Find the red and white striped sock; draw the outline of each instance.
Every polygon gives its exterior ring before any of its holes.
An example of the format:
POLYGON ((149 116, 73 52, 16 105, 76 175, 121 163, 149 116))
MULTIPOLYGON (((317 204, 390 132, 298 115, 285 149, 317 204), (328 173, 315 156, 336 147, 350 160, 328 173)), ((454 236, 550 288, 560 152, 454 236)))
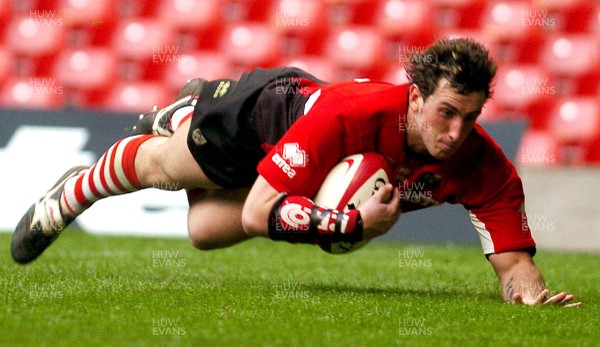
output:
POLYGON ((139 183, 135 169, 135 157, 140 146, 155 135, 140 135, 126 138, 117 142, 102 155, 99 161, 88 169, 83 171, 78 175, 68 180, 65 184, 60 201, 63 212, 74 217, 81 213, 96 201, 104 197, 132 192, 143 188, 139 183))

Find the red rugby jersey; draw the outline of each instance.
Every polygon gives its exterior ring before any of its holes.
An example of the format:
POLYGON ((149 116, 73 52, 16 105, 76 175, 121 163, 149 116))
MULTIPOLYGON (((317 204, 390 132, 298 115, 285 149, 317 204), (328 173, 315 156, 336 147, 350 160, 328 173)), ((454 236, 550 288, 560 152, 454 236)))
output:
POLYGON ((369 151, 377 152, 387 159, 394 173, 393 178, 400 188, 402 211, 406 212, 443 203, 462 204, 467 210, 480 237, 484 253, 489 254, 514 250, 533 249, 535 243, 531 236, 524 211, 524 195, 521 181, 514 167, 493 139, 477 124, 463 144, 449 160, 442 162, 432 157, 418 154, 409 149, 406 144, 408 93, 408 85, 397 86, 385 83, 365 82, 344 82, 323 86, 312 94, 305 106, 305 114, 296 121, 259 164, 257 170, 276 190, 290 194, 311 197, 315 195, 330 170, 345 157, 352 154, 369 151))

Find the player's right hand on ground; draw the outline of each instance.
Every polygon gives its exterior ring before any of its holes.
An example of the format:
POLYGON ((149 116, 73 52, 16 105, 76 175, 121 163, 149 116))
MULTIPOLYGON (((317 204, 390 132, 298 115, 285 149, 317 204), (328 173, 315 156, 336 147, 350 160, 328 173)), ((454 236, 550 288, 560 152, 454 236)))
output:
POLYGON ((534 305, 555 305, 565 307, 582 307, 582 302, 573 302, 574 295, 563 292, 556 294, 549 298, 551 292, 547 289, 545 289, 534 298, 524 296, 520 293, 514 293, 510 301, 515 304, 521 304, 533 306, 534 305))
POLYGON ((362 204, 358 209, 360 211, 363 224, 363 239, 368 240, 384 234, 394 225, 399 218, 401 213, 400 200, 400 196, 398 188, 389 183, 380 187, 371 198, 362 204))

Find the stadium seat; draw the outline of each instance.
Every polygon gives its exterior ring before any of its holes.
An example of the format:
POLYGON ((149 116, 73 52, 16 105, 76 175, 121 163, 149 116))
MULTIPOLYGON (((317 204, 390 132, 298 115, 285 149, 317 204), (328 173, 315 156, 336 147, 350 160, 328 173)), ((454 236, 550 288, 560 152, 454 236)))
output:
POLYGON ((555 97, 557 90, 553 80, 549 74, 539 66, 533 65, 514 65, 506 64, 499 67, 498 70, 494 87, 494 98, 498 103, 500 108, 517 112, 524 111, 526 107, 540 99, 555 97))
POLYGON ((587 164, 600 165, 600 151, 598 150, 600 147, 600 129, 594 137, 588 144, 584 145, 583 159, 587 164))
POLYGON ((161 0, 158 6, 158 18, 162 21, 175 28, 182 29, 195 29, 210 28, 216 25, 222 20, 221 11, 223 4, 223 0, 161 0))
POLYGON ((570 145, 575 144, 583 144, 592 140, 598 131, 600 124, 600 106, 596 97, 573 97, 571 98, 562 98, 549 112, 549 121, 548 129, 557 140, 564 144, 570 145))
POLYGON ((590 11, 592 15, 590 15, 587 23, 586 24, 586 31, 591 34, 596 34, 600 33, 600 3, 598 4, 597 4, 595 8, 590 11))
POLYGON ((383 41, 374 28, 363 26, 353 26, 351 27, 339 28, 330 35, 326 42, 326 57, 334 62, 341 68, 356 70, 363 73, 372 72, 381 68, 383 55, 383 41))
POLYGON ((13 58, 11 53, 6 47, 0 46, 0 82, 6 80, 9 75, 11 74, 11 70, 13 70, 14 66, 13 58))
POLYGON ((375 22, 376 10, 379 0, 324 0, 328 8, 327 15, 328 13, 328 22, 335 26, 342 25, 340 26, 357 25, 371 25, 375 22))
POLYGON ((240 76, 233 76, 230 67, 229 61, 220 53, 212 51, 196 51, 182 55, 180 59, 174 63, 166 65, 164 73, 164 79, 168 87, 173 90, 179 90, 187 80, 194 78, 201 77, 208 80, 212 80, 224 78, 237 78, 240 76))
POLYGON ((279 48, 279 36, 267 25, 255 23, 238 23, 229 25, 221 39, 220 47, 225 56, 235 63, 246 66, 269 66, 275 64, 280 53, 279 48))
POLYGON ((326 11, 323 1, 315 0, 275 0, 273 11, 270 11, 270 21, 274 28, 282 32, 291 32, 303 35, 309 32, 319 31, 325 25, 326 11))
POLYGON ((35 57, 52 55, 57 53, 63 46, 65 39, 65 26, 61 24, 63 20, 56 16, 47 16, 43 13, 39 12, 39 14, 32 17, 30 14, 15 16, 8 24, 5 36, 5 44, 12 52, 35 57))
POLYGON ((498 40, 513 40, 524 39, 528 37, 531 31, 535 30, 535 26, 523 25, 523 13, 529 13, 534 10, 529 1, 524 1, 490 1, 484 10, 481 20, 481 28, 491 39, 498 40))
POLYGON ((541 130, 533 130, 529 129, 525 133, 518 148, 516 160, 517 165, 533 167, 553 167, 562 164, 563 161, 561 147, 555 137, 550 132, 541 130))
POLYGON ((0 21, 4 23, 7 23, 9 18, 11 14, 11 7, 5 4, 0 4, 0 21))
POLYGON ((57 58, 54 68, 53 74, 61 83, 70 88, 85 90, 96 90, 105 88, 111 84, 117 74, 117 66, 115 58, 110 50, 102 48, 89 47, 78 49, 67 49, 62 51, 57 58))
POLYGON ((117 19, 117 4, 116 0, 57 0, 56 9, 58 16, 64 20, 64 24, 67 28, 69 36, 69 42, 70 46, 74 47, 94 45, 106 45, 110 42, 110 38, 117 19))
POLYGON ((484 0, 433 0, 433 6, 434 18, 436 26, 441 29, 466 29, 470 30, 479 29, 482 14, 486 1, 484 0))
POLYGON ((31 77, 15 78, 4 81, 0 90, 0 105, 12 108, 33 108, 37 109, 58 108, 64 106, 65 96, 65 90, 55 78, 32 76, 31 77))
POLYGON ((168 56, 172 54, 182 54, 178 51, 182 48, 173 41, 174 33, 171 27, 156 19, 134 18, 136 19, 127 19, 119 22, 115 30, 113 41, 113 47, 116 53, 121 57, 126 59, 150 61, 154 59, 160 59, 168 56))
POLYGON ((66 26, 76 26, 83 25, 92 26, 101 24, 106 21, 110 21, 112 22, 116 14, 116 0, 59 0, 56 6, 57 12, 60 17, 64 19, 66 26))
POLYGON ((538 15, 541 19, 545 17, 550 20, 556 22, 555 31, 571 33, 585 32, 588 24, 594 14, 594 7, 597 1, 581 0, 534 0, 533 3, 538 11, 538 15))
POLYGON ((224 17, 227 22, 267 22, 271 8, 271 0, 266 1, 262 0, 223 0, 223 7, 222 12, 224 17))
POLYGON ((333 63, 327 59, 316 56, 299 56, 297 57, 289 58, 282 61, 281 64, 283 66, 290 66, 299 68, 304 70, 323 81, 329 82, 333 82, 337 80, 337 72, 335 67, 333 63))
POLYGON ((425 2, 418 0, 387 0, 382 1, 376 12, 376 25, 380 33, 387 37, 392 37, 400 39, 404 44, 424 46, 433 41, 435 35, 434 32, 435 27, 432 18, 430 5, 425 2))
POLYGON ((541 23, 534 20, 529 24, 524 25, 529 19, 528 15, 531 13, 535 16, 535 12, 529 1, 494 1, 487 4, 481 18, 481 31, 490 41, 499 45, 505 52, 501 53, 505 61, 513 61, 521 63, 535 63, 543 42, 544 37, 547 30, 541 23))
POLYGON ((171 92, 160 83, 139 81, 124 81, 118 83, 105 94, 100 106, 104 109, 120 112, 142 113, 150 111, 155 104, 162 108, 172 102, 175 97, 171 92))
POLYGON ((549 37, 541 53, 540 62, 544 67, 553 73, 564 76, 577 76, 591 72, 599 67, 598 58, 600 54, 600 44, 598 39, 592 35, 586 35, 572 34, 570 35, 556 35, 549 37))
POLYGON ((323 42, 322 38, 326 36, 328 32, 328 27, 326 19, 326 8, 323 2, 318 0, 275 0, 273 9, 270 12, 270 17, 269 21, 273 29, 280 33, 284 53, 289 56, 318 54, 322 51, 323 42))

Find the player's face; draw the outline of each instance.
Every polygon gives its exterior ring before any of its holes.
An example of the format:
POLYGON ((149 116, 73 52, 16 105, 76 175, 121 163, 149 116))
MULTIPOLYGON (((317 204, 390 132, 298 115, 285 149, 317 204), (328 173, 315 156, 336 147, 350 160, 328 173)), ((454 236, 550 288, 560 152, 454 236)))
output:
POLYGON ((408 116, 408 145, 418 153, 428 153, 436 159, 445 160, 452 156, 464 141, 473 128, 485 101, 485 94, 481 92, 476 92, 465 95, 460 94, 452 89, 448 81, 443 78, 438 84, 437 89, 424 102, 417 85, 411 85, 409 98, 410 102, 408 116))

